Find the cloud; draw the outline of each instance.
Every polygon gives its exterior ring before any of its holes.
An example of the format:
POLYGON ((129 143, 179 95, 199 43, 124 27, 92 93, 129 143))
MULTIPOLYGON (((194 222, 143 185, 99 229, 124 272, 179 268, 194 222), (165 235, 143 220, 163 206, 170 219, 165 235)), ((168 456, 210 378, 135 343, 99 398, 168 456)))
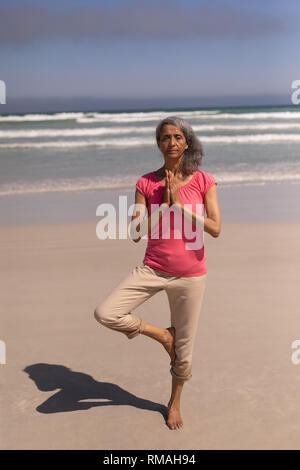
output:
POLYGON ((16 7, 0 7, 1 26, 0 31, 0 45, 16 45, 30 43, 41 40, 68 39, 75 40, 105 38, 149 39, 218 38, 246 38, 286 31, 291 28, 291 18, 276 17, 260 13, 255 15, 244 9, 231 6, 213 6, 209 4, 185 7, 179 3, 166 1, 159 3, 155 1, 146 3, 133 1, 116 7, 102 5, 71 8, 59 11, 40 6, 29 5, 16 7))

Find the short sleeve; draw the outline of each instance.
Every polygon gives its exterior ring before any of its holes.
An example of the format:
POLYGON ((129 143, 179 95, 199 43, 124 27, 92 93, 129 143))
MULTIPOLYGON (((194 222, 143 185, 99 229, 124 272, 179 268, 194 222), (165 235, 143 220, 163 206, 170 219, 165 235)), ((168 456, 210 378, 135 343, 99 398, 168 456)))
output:
POLYGON ((203 193, 206 194, 209 189, 215 184, 217 185, 218 184, 215 179, 214 176, 208 173, 204 173, 204 186, 203 193))
POLYGON ((146 199, 148 198, 148 191, 147 189, 148 183, 147 179, 143 176, 141 176, 136 183, 136 188, 143 194, 146 199))

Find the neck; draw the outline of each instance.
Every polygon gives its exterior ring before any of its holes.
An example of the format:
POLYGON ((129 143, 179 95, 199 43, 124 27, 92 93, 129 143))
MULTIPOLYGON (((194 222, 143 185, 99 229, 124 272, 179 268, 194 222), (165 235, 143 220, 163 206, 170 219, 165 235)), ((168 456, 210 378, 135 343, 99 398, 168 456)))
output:
POLYGON ((165 163, 163 167, 164 171, 166 169, 171 170, 174 175, 179 174, 181 174, 181 159, 178 161, 165 161, 165 163))

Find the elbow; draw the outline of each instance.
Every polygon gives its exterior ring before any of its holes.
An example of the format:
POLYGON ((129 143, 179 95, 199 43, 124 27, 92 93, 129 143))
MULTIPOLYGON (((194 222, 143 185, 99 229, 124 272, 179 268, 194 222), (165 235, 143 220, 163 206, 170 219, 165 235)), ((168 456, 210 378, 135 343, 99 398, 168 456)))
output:
POLYGON ((131 225, 130 228, 130 230, 128 232, 129 237, 134 243, 138 243, 140 241, 141 237, 137 236, 139 235, 139 231, 138 233, 134 228, 133 230, 131 225), (139 238, 136 238, 137 237, 139 238))
POLYGON ((221 232, 221 228, 222 227, 219 226, 215 227, 215 228, 211 234, 214 238, 218 238, 221 232))

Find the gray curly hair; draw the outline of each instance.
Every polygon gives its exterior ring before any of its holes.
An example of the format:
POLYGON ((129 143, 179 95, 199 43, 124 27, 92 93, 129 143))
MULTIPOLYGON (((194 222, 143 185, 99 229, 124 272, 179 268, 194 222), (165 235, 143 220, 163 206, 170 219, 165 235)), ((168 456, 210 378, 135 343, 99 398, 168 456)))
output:
POLYGON ((183 119, 177 116, 170 116, 165 118, 159 122, 156 128, 156 137, 157 145, 159 145, 160 137, 162 129, 165 124, 173 125, 181 130, 185 137, 188 147, 183 156, 181 170, 183 175, 187 176, 195 172, 202 163, 202 159, 204 155, 203 149, 201 143, 191 126, 183 119))

